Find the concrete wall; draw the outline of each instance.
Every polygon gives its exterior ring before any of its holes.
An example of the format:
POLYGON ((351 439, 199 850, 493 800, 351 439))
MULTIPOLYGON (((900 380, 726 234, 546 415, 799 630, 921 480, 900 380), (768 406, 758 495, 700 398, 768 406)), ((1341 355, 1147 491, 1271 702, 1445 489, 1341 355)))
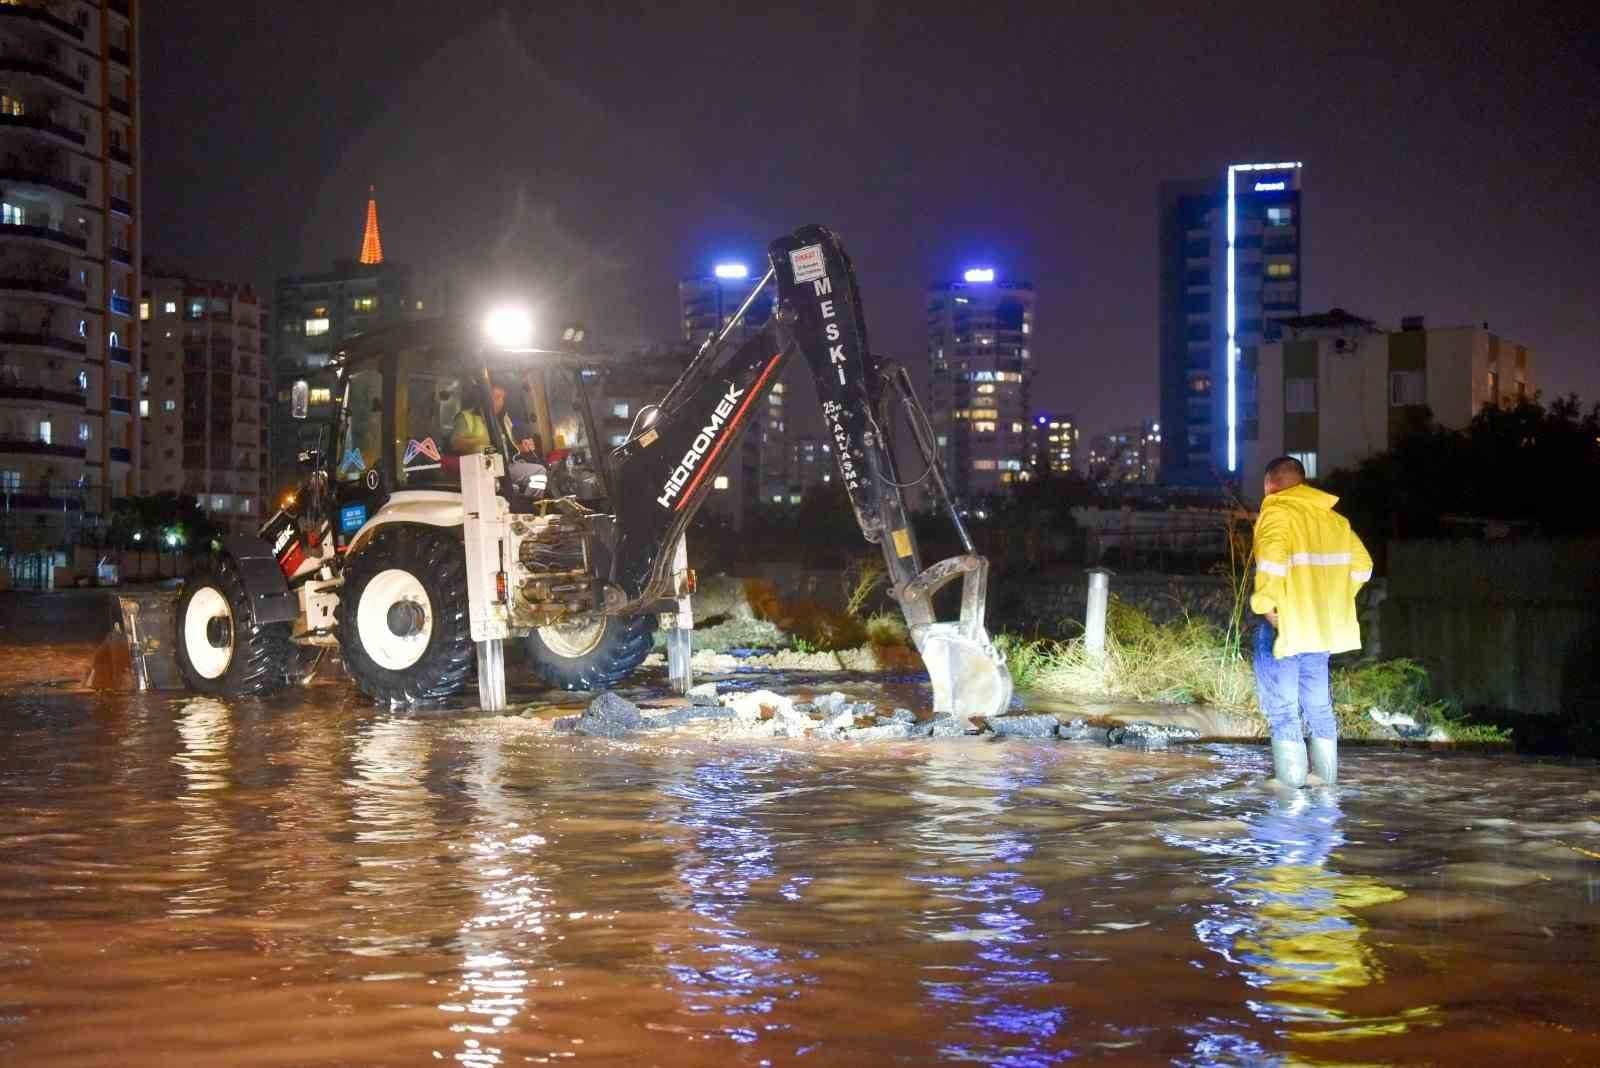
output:
POLYGON ((1412 657, 1429 667, 1437 692, 1458 699, 1464 706, 1515 710, 1522 713, 1596 715, 1600 708, 1600 538, 1565 540, 1513 540, 1494 542, 1397 542, 1390 544, 1388 594, 1381 611, 1385 655, 1412 657))

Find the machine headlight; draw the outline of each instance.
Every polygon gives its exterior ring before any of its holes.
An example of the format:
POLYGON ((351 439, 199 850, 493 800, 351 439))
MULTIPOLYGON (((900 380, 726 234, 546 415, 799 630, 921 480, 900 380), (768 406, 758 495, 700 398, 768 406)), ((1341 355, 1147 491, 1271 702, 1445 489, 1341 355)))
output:
POLYGON ((486 340, 492 345, 500 348, 511 349, 531 347, 533 336, 533 320, 528 310, 518 306, 506 305, 493 308, 484 320, 483 329, 486 340))

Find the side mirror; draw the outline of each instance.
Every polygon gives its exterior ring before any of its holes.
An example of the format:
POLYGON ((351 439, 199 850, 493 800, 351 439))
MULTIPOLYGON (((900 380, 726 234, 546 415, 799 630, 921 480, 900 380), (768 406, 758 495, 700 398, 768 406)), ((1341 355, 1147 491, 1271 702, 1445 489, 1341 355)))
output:
POLYGON ((308 417, 309 397, 309 386, 306 380, 302 379, 294 382, 291 388, 291 417, 296 420, 304 420, 308 417))

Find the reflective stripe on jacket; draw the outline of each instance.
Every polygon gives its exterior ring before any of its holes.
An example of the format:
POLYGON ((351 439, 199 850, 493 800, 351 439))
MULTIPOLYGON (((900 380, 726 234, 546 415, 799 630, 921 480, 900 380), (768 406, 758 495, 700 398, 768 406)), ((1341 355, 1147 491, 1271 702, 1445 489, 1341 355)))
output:
POLYGON ((1372 559, 1346 519, 1332 510, 1337 498, 1303 483, 1266 496, 1254 528, 1255 584, 1250 603, 1252 611, 1263 615, 1278 610, 1278 634, 1273 653, 1279 658, 1309 652, 1337 653, 1359 649, 1361 644, 1354 599, 1359 588, 1372 577, 1372 559))

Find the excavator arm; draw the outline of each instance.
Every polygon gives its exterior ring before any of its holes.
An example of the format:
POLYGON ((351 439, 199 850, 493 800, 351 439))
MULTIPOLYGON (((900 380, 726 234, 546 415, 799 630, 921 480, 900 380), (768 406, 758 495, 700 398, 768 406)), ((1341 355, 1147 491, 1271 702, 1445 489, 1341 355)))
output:
POLYGON ((771 269, 756 291, 775 276, 779 304, 769 323, 728 358, 718 343, 704 348, 663 400, 655 418, 612 455, 616 526, 606 610, 635 612, 664 593, 671 579, 672 552, 744 429, 789 360, 798 352, 811 368, 828 436, 861 533, 882 550, 895 597, 931 676, 935 713, 996 716, 1008 707, 1013 685, 1002 654, 994 647, 984 625, 988 561, 976 554, 948 495, 925 417, 903 369, 870 354, 855 274, 838 238, 826 228, 811 226, 775 240, 769 247, 771 269), (923 470, 918 478, 947 513, 966 552, 924 568, 921 563, 891 442, 886 435, 894 400, 910 422, 923 470), (940 622, 934 614, 934 597, 944 586, 961 581, 960 617, 940 622))

